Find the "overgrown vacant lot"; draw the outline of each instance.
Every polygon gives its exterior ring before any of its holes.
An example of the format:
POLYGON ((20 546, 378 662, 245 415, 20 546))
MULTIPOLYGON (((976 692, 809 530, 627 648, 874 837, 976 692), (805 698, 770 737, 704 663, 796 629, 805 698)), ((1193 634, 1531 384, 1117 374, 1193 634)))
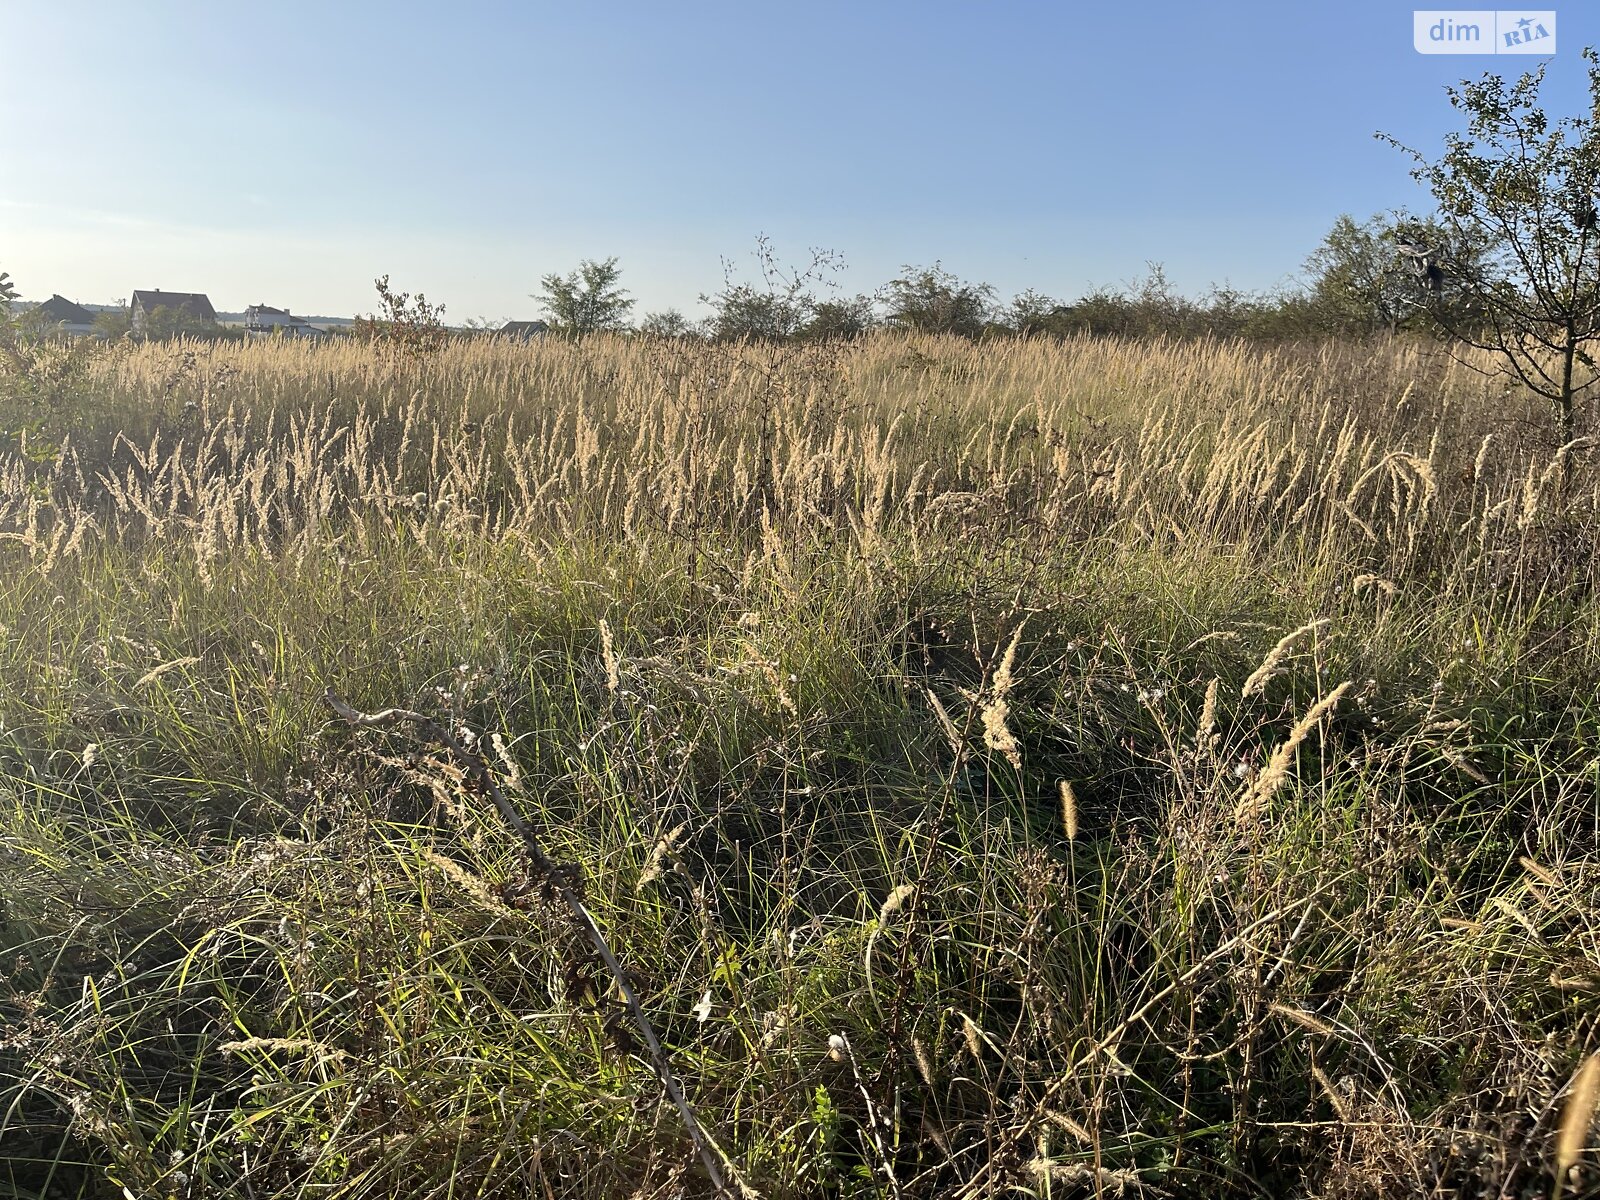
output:
MULTIPOLYGON (((418 363, 364 347, 142 347, 96 361, 84 401, 53 414, 0 462, 0 1185, 21 1196, 708 1196, 713 1184, 606 974, 552 890, 576 887, 629 975, 730 1181, 766 1196, 1548 1196, 1573 1072, 1600 1041, 1598 459, 1584 442, 1557 453, 1544 410, 1422 347, 1400 344, 1273 350, 1234 344, 964 343, 882 335, 846 349, 733 350, 620 340, 514 346, 462 342, 418 363), (328 689, 359 709, 418 708, 479 754, 562 872, 541 874, 464 759, 410 724, 354 729, 324 701, 328 689)), ((1568 1196, 1600 1178, 1580 1164, 1568 1196)))

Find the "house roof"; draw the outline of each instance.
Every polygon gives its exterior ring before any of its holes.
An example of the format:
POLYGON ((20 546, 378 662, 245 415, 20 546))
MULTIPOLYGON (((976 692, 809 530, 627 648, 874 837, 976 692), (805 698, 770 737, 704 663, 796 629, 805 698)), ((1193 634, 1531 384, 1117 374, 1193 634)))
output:
POLYGON ((546 322, 539 320, 530 321, 508 321, 495 332, 508 335, 521 336, 547 332, 549 327, 546 322))
POLYGON ((283 310, 264 305, 252 305, 247 308, 246 317, 278 316, 286 318, 287 323, 297 325, 309 325, 308 321, 303 318, 292 315, 288 310, 283 310))
POLYGON ((84 324, 92 324, 95 318, 89 311, 55 293, 50 299, 37 305, 35 311, 51 323, 84 324))
POLYGON ((167 292, 159 290, 134 290, 131 305, 148 313, 159 307, 179 309, 187 308, 197 316, 207 320, 216 321, 216 313, 208 297, 202 293, 167 292))

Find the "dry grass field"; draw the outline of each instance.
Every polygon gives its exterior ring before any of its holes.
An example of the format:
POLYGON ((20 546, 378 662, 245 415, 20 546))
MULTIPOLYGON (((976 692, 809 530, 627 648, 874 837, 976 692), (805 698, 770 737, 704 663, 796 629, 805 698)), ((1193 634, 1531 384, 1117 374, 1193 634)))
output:
POLYGON ((89 366, 89 401, 54 411, 0 458, 0 1194, 28 1197, 665 1197, 757 1194, 767 1197, 1522 1197, 1600 1189, 1579 1066, 1600 1047, 1600 459, 1585 439, 1557 450, 1545 409, 1424 345, 959 341, 883 333, 847 346, 736 348, 624 338, 518 345, 462 340, 417 360, 365 345, 152 345, 111 350, 89 366), (699 1151, 565 897, 582 900, 660 1038, 706 1142, 699 1151), (329 706, 328 692, 365 712, 401 705, 437 721, 353 727, 329 706), (494 792, 526 819, 537 853, 494 806, 494 792))

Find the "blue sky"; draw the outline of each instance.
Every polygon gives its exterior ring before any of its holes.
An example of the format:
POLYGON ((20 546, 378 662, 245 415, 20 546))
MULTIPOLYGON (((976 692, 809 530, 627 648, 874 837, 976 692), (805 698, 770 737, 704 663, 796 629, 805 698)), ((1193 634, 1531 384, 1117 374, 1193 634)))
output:
MULTIPOLYGON (((694 312, 698 295, 721 286, 724 257, 745 272, 760 232, 791 262, 818 245, 845 256, 844 287, 869 291, 906 264, 933 262, 1010 294, 1030 286, 1063 298, 1132 279, 1154 260, 1187 292, 1217 281, 1257 289, 1289 280, 1338 214, 1426 204, 1400 155, 1371 137, 1378 128, 1427 149, 1456 124, 1443 85, 1493 69, 1515 74, 1540 59, 1416 54, 1410 7, 1387 3, 1053 3, 868 0, 840 3, 438 3, 275 0, 271 5, 165 0, 0 1, 0 261, 27 297, 112 302, 139 288, 206 291, 222 310, 262 302, 328 316, 372 309, 374 275, 447 304, 448 319, 534 317, 539 276, 616 254, 641 312, 673 305, 694 312)), ((1577 112, 1584 99, 1581 47, 1600 40, 1600 9, 1562 8, 1546 97, 1552 112, 1577 112)))

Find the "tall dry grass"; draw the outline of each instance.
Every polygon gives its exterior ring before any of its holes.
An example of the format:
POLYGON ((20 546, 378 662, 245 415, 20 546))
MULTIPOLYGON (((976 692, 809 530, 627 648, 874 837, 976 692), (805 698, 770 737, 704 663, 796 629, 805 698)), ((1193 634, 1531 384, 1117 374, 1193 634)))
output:
POLYGON ((880 537, 924 538, 956 524, 1057 539, 1186 540, 1255 546, 1268 553, 1294 545, 1371 564, 1385 579, 1420 567, 1519 580, 1597 499, 1587 442, 1552 449, 1536 408, 1411 345, 1370 360, 1362 348, 1332 346, 1301 355, 1226 343, 1008 342, 983 347, 884 336, 770 378, 758 353, 683 349, 621 339, 523 349, 491 341, 459 342, 423 366, 394 363, 362 346, 218 345, 175 354, 158 344, 104 362, 95 383, 109 410, 68 442, 53 471, 38 472, 22 453, 0 462, 7 528, 36 557, 93 544, 92 529, 119 542, 162 536, 204 562, 235 547, 293 556, 323 544, 333 524, 359 547, 400 515, 434 517, 434 526, 496 539, 580 533, 646 538, 715 528, 752 544, 762 529, 844 532, 854 549, 880 537))
POLYGON ((1593 1187, 1593 1168, 1563 1091, 1596 1039, 1596 514, 1600 477, 1588 439, 1556 448, 1537 404, 1420 345, 951 341, 884 334, 853 345, 771 350, 614 339, 517 345, 465 340, 418 361, 353 344, 123 347, 92 363, 87 405, 50 414, 0 457, 0 963, 0 1147, 17 1195, 705 1195, 695 1150, 509 829, 448 753, 331 721, 322 692, 423 710, 488 759, 619 954, 730 1177, 762 1195, 1492 1195, 1593 1187))

